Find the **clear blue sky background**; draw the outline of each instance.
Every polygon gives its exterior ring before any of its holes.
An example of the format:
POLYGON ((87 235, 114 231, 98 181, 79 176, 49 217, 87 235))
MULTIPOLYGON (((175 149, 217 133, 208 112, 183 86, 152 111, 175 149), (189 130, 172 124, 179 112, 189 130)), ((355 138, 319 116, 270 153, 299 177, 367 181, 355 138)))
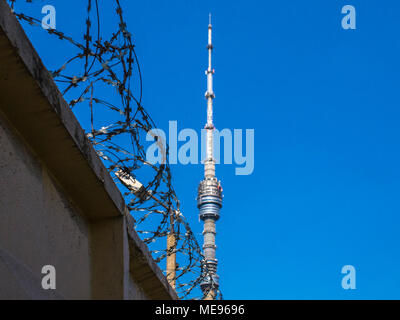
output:
MULTIPOLYGON (((201 129, 205 123, 206 103, 204 99, 208 13, 212 11, 214 28, 215 106, 215 123, 218 128, 255 128, 255 172, 249 176, 235 176, 234 165, 219 165, 216 173, 222 181, 225 196, 223 209, 217 227, 217 251, 222 290, 226 299, 400 299, 400 203, 400 150, 400 95, 400 3, 396 1, 326 1, 318 0, 252 1, 194 1, 122 1, 129 29, 133 34, 143 73, 144 92, 143 103, 160 128, 167 129, 169 120, 178 120, 178 129, 187 128, 201 129), (357 30, 342 30, 341 25, 341 7, 347 4, 355 6, 357 13, 357 30), (357 271, 357 290, 341 289, 341 267, 348 264, 354 265, 357 271)), ((202 230, 195 201, 197 187, 203 173, 201 165, 174 165, 173 170, 175 188, 181 200, 184 213, 199 236, 202 230)), ((57 29, 81 35, 84 29, 85 6, 83 1, 50 1, 38 1, 37 17, 43 4, 54 4, 57 10, 57 29)), ((60 57, 63 53, 62 42, 53 45, 46 34, 26 29, 46 65, 60 65, 60 57)), ((102 10, 101 17, 105 28, 111 23, 113 10, 102 10)))

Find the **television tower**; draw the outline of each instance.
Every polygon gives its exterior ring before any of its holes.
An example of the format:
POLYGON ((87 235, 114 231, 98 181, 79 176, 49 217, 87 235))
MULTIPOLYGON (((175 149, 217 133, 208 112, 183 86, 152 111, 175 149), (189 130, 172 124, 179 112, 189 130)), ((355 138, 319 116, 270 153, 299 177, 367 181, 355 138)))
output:
POLYGON ((211 66, 211 58, 213 46, 212 43, 212 36, 211 13, 209 17, 208 34, 208 43, 207 47, 208 53, 208 67, 205 73, 207 77, 207 90, 205 94, 207 102, 207 122, 205 126, 206 132, 206 157, 204 163, 204 178, 200 183, 198 189, 197 205, 200 211, 200 218, 204 223, 204 228, 203 232, 204 242, 203 246, 204 258, 202 265, 203 279, 200 285, 205 299, 210 300, 215 299, 218 292, 219 284, 219 278, 217 274, 217 261, 215 252, 216 248, 215 242, 216 230, 215 224, 219 217, 219 212, 222 206, 222 190, 220 182, 215 176, 215 161, 213 155, 213 133, 214 129, 213 120, 213 100, 215 97, 213 90, 213 77, 214 71, 211 66))

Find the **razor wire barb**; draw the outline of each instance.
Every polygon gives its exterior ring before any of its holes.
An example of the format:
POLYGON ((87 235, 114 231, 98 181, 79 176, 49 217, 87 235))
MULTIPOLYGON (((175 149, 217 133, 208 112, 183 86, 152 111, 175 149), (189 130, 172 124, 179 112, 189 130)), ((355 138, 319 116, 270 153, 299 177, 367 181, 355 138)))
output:
MULTIPOLYGON (((196 296, 196 290, 204 278, 210 276, 206 266, 202 263, 204 258, 199 244, 186 219, 180 211, 180 204, 172 184, 172 178, 168 158, 169 148, 166 144, 166 161, 160 164, 152 164, 146 161, 144 143, 147 133, 152 134, 157 142, 158 136, 151 132, 157 127, 150 115, 142 105, 142 76, 132 37, 123 16, 123 10, 119 0, 110 0, 114 3, 118 26, 108 39, 103 39, 101 32, 100 6, 97 0, 87 0, 85 25, 82 43, 63 32, 49 28, 45 32, 71 44, 77 50, 74 55, 64 60, 64 64, 52 72, 53 77, 72 110, 86 106, 90 115, 90 126, 86 135, 103 161, 116 183, 120 184, 128 208, 135 221, 135 230, 149 247, 155 261, 161 264, 171 254, 177 254, 176 283, 176 292, 180 298, 203 299, 208 293, 196 296), (95 119, 99 109, 112 113, 109 122, 100 128, 96 128, 95 119), (174 232, 176 239, 175 245, 166 250, 166 238, 170 230, 169 217, 173 215, 174 232), (140 188, 136 190, 119 179, 122 175, 140 182, 140 188), (101 94, 108 89, 112 88, 111 102, 101 94), (95 16, 96 30, 92 27, 92 16, 95 16), (138 82, 137 90, 132 88, 134 80, 138 82), (79 64, 79 68, 73 72, 71 66, 79 64)), ((19 20, 34 26, 42 26, 42 21, 34 17, 16 11, 15 2, 32 3, 32 0, 8 0, 12 11, 19 20)), ((223 299, 219 288, 211 286, 217 292, 216 299, 223 299)), ((103 123, 108 119, 101 119, 103 123)))

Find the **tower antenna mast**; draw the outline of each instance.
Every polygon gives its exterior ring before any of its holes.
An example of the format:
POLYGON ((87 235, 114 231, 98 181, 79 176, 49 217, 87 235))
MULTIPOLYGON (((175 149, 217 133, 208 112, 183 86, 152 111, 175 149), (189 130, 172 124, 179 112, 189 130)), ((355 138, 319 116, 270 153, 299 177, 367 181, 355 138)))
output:
POLYGON ((216 234, 216 222, 219 218, 219 212, 222 206, 222 190, 220 182, 215 175, 215 160, 213 156, 213 133, 214 129, 213 118, 213 100, 215 97, 213 90, 213 81, 214 69, 212 69, 212 52, 213 48, 212 41, 212 34, 211 13, 209 16, 207 51, 208 49, 208 67, 205 73, 207 77, 207 90, 205 94, 207 102, 207 121, 205 126, 206 132, 206 157, 204 163, 204 178, 200 183, 198 189, 197 205, 200 211, 200 218, 204 223, 204 228, 203 232, 204 242, 203 246, 204 258, 202 265, 203 279, 200 285, 202 290, 204 299, 209 300, 215 299, 219 289, 219 278, 217 274, 217 266, 215 238, 216 234))

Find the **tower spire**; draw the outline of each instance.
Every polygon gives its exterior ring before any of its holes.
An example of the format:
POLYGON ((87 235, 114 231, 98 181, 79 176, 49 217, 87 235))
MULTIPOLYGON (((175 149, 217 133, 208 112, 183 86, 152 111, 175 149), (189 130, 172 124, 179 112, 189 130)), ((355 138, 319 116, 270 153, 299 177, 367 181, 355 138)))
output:
POLYGON ((215 161, 213 157, 213 133, 214 129, 213 118, 213 100, 215 97, 213 90, 213 81, 214 69, 212 69, 212 52, 213 48, 212 41, 212 34, 211 13, 209 16, 207 51, 208 49, 208 67, 205 73, 207 77, 207 90, 205 94, 207 102, 207 121, 205 126, 206 132, 206 157, 204 163, 204 178, 200 183, 198 190, 197 205, 200 211, 200 218, 204 223, 204 228, 203 232, 204 240, 203 248, 204 256, 204 260, 202 265, 203 273, 203 280, 201 283, 201 288, 205 299, 215 299, 219 286, 219 278, 217 274, 217 261, 215 252, 216 250, 215 240, 216 232, 215 224, 219 217, 219 212, 222 206, 222 190, 221 185, 215 176, 215 161))

